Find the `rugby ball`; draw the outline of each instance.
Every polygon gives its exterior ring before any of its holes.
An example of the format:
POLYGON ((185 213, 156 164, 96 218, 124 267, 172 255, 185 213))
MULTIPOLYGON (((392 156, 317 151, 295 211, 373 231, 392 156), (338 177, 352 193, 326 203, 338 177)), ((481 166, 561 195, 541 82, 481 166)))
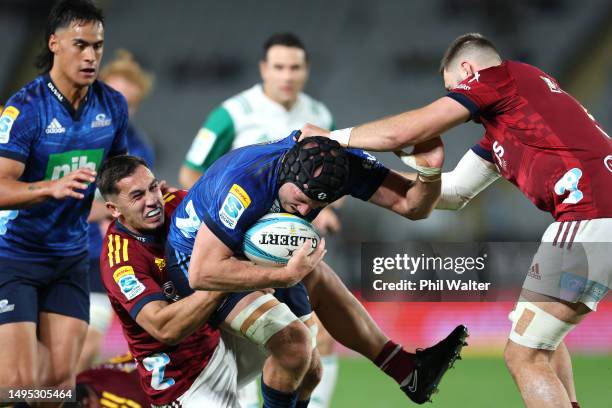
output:
POLYGON ((261 218, 246 231, 243 242, 243 252, 248 259, 257 264, 267 266, 281 266, 286 264, 293 254, 293 252, 302 246, 307 239, 313 239, 313 250, 319 243, 320 239, 319 235, 311 224, 307 221, 297 216, 287 213, 272 213, 266 215, 261 218))

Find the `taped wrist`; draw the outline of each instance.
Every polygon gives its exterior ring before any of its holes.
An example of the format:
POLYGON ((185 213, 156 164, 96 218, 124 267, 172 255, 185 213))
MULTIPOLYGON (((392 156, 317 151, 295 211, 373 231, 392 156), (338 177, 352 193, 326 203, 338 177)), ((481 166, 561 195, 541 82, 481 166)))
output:
POLYGON ((330 139, 334 140, 341 144, 343 146, 347 147, 349 146, 350 138, 351 133, 353 129, 353 127, 349 128, 346 128, 333 131, 330 132, 330 139))

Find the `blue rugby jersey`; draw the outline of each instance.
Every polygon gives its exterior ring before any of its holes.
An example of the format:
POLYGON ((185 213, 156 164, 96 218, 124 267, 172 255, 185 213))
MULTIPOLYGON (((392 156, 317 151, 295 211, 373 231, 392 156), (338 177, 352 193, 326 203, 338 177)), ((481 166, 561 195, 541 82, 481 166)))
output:
MULTIPOLYGON (((259 218, 268 213, 282 211, 278 201, 278 174, 283 155, 295 144, 294 133, 278 142, 248 146, 231 151, 216 161, 189 191, 185 198, 174 214, 168 239, 175 249, 186 254, 191 253, 197 232, 202 222, 223 242, 236 253, 240 252, 244 234, 259 218)), ((382 183, 389 171, 371 155, 359 149, 349 149, 350 174, 349 195, 367 201, 382 183)), ((313 210, 305 218, 310 221, 314 219, 320 210, 313 210)))
MULTIPOLYGON (((127 150, 126 134, 128 118, 127 104, 122 95, 98 80, 89 87, 86 98, 76 112, 53 83, 49 75, 45 74, 36 78, 10 98, 0 118, 0 156, 25 163, 25 169, 19 180, 25 182, 58 179, 79 168, 87 167, 97 170, 108 156, 123 153, 127 150)), ((75 255, 87 250, 87 219, 96 187, 92 182, 85 192, 85 198, 81 200, 70 198, 60 200, 50 199, 24 209, 0 211, 0 257, 15 259, 34 259, 38 260, 75 255)))

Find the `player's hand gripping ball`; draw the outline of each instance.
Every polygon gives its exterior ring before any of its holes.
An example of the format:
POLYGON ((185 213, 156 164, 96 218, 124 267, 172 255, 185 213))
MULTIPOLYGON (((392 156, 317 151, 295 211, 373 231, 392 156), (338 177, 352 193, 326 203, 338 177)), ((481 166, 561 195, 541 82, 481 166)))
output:
POLYGON ((257 264, 267 266, 281 266, 286 264, 296 250, 299 248, 309 239, 313 239, 313 250, 320 243, 320 236, 309 222, 291 214, 285 213, 272 213, 264 216, 257 221, 245 234, 243 242, 243 252, 248 259, 257 264))

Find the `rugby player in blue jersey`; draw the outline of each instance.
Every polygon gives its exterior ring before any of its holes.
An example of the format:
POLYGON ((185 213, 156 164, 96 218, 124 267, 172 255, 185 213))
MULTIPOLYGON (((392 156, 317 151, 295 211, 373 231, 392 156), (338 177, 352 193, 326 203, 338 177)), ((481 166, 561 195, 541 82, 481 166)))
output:
POLYGON ((0 316, 1 360, 0 383, 2 387, 20 388, 37 386, 74 387, 75 369, 87 328, 89 308, 87 237, 87 218, 94 194, 96 170, 106 157, 125 152, 128 111, 125 99, 116 91, 96 80, 104 43, 103 13, 88 0, 63 0, 56 4, 49 15, 45 36, 45 46, 37 64, 43 73, 11 97, 0 117, 0 210, 0 316))
MULTIPOLYGON (((312 221, 323 207, 345 195, 351 195, 395 212, 410 219, 424 218, 431 212, 440 194, 440 175, 420 175, 414 182, 386 168, 366 152, 354 149, 344 149, 336 142, 324 137, 307 138, 296 144, 297 132, 277 142, 249 146, 232 151, 215 162, 192 188, 174 214, 166 251, 168 271, 179 293, 187 294, 191 289, 232 291, 211 318, 211 323, 233 330, 267 349, 270 355, 264 366, 262 381, 263 407, 307 407, 309 395, 298 388, 302 377, 310 365, 311 333, 306 323, 313 308, 334 339, 368 358, 400 384, 401 389, 415 402, 422 403, 430 399, 442 376, 457 357, 467 334, 465 326, 459 326, 445 339, 433 347, 411 354, 385 336, 359 302, 346 288, 328 265, 321 261, 323 242, 309 257, 305 246, 296 251, 287 266, 278 268, 265 267, 239 260, 243 236, 250 226, 267 213, 285 211, 312 221), (278 287, 273 295, 251 290, 278 287)), ((444 156, 441 141, 436 139, 415 148, 416 160, 421 166, 441 168, 444 156)))

